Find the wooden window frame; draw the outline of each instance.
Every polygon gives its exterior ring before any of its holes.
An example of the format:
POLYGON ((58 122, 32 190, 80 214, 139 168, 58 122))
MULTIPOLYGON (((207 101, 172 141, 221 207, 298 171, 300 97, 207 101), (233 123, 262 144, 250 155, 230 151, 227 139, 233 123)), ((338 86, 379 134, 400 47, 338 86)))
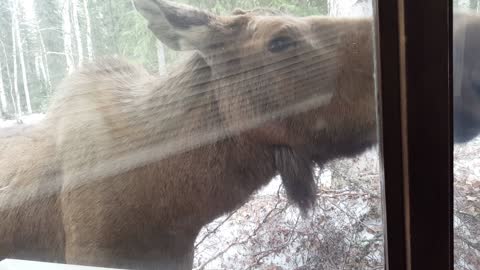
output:
POLYGON ((453 270, 453 177, 452 62, 452 14, 453 4, 451 0, 377 0, 375 11, 376 28, 377 84, 379 105, 378 112, 380 127, 380 144, 384 173, 383 191, 385 235, 385 269, 394 270, 400 269, 417 270, 433 269, 438 270, 453 270))

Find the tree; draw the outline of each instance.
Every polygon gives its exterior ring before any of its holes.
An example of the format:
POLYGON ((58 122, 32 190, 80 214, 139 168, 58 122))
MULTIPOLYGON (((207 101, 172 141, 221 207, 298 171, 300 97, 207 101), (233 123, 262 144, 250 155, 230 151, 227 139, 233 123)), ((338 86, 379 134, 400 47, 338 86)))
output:
POLYGON ((5 88, 3 81, 3 72, 2 63, 0 59, 0 116, 2 116, 6 114, 7 110, 7 101, 6 97, 5 88))
POLYGON ((477 12, 478 14, 480 10, 480 0, 471 0, 470 3, 470 9, 471 9, 477 12))
MULTIPOLYGON (((5 62, 6 75, 7 81, 10 87, 9 88, 9 93, 11 104, 14 109, 14 114, 17 115, 17 108, 15 100, 13 94, 14 90, 13 87, 13 83, 12 81, 10 67, 8 61, 8 57, 6 49, 4 42, 0 39, 0 44, 2 48, 2 53, 3 59, 5 59, 4 64, 5 62)), ((4 111, 4 116, 9 114, 8 111, 4 111)), ((5 83, 4 85, 4 90, 6 90, 5 83)), ((8 110, 8 103, 6 103, 7 108, 8 110)), ((0 69, 1 73, 2 69, 0 69)))
POLYGON ((63 26, 63 33, 64 49, 65 61, 66 59, 67 70, 68 74, 70 74, 74 71, 75 67, 74 61, 73 58, 72 35, 72 30, 70 14, 70 0, 65 0, 63 4, 62 16, 63 26))
POLYGON ((18 10, 18 4, 17 0, 12 0, 12 25, 14 34, 13 39, 15 39, 16 44, 18 48, 18 56, 20 61, 20 65, 22 73, 22 80, 23 84, 24 96, 26 103, 27 112, 31 114, 32 110, 30 98, 30 94, 28 84, 26 66, 23 47, 23 42, 21 37, 19 21, 18 10))
POLYGON ((12 13, 11 18, 12 21, 11 26, 11 35, 12 47, 13 69, 13 89, 16 97, 11 99, 15 99, 14 104, 16 118, 19 122, 22 115, 22 111, 19 91, 18 86, 18 71, 17 54, 17 50, 16 27, 16 19, 14 15, 13 8, 14 10, 14 1, 16 0, 11 0, 11 9, 12 13))
POLYGON ((45 83, 47 90, 47 92, 49 95, 52 89, 52 84, 50 76, 50 71, 47 50, 42 32, 40 28, 37 14, 35 9, 33 9, 33 14, 32 12, 33 18, 32 17, 33 22, 35 31, 38 36, 38 42, 40 47, 40 51, 41 53, 38 59, 38 63, 40 73, 41 71, 42 78, 45 83))
POLYGON ((327 0, 328 6, 328 14, 331 16, 372 16, 372 9, 373 5, 371 0, 327 0))
POLYGON ((75 34, 76 45, 77 51, 78 61, 78 65, 81 66, 83 65, 84 57, 82 41, 82 37, 80 29, 79 19, 78 4, 79 6, 78 0, 71 0, 72 10, 71 14, 73 21, 73 26, 75 34))
POLYGON ((93 55, 94 53, 93 48, 92 35, 91 22, 90 15, 88 7, 88 0, 83 0, 83 5, 87 34, 86 32, 87 50, 88 58, 90 61, 93 60, 93 55))

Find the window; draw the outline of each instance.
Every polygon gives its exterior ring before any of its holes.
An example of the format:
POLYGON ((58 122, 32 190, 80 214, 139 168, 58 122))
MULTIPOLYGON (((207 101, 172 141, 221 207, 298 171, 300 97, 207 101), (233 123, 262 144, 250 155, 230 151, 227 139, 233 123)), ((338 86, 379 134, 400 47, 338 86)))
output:
POLYGON ((386 264, 389 269, 453 269, 453 219, 452 215, 453 197, 452 142, 451 65, 451 6, 450 1, 408 1, 388 2, 378 1, 381 87, 381 111, 382 139, 385 185, 386 254, 386 264))
MULTIPOLYGON (((476 140, 452 147, 454 141, 476 136, 476 32, 461 24, 466 16, 452 16, 452 3, 443 0, 403 1, 282 0, 180 1, 145 0, 99 1, 77 0, 27 1, 12 0, 0 2, 0 102, 2 119, 0 133, 0 257, 117 268, 168 269, 453 269, 478 269, 477 177, 475 169, 476 140)), ((470 3, 475 10, 474 0, 455 2, 455 8, 470 3)))
POLYGON ((480 222, 478 213, 479 205, 479 176, 476 164, 478 157, 478 131, 476 113, 478 106, 477 84, 478 62, 476 52, 479 45, 477 38, 480 34, 477 28, 478 1, 458 2, 455 6, 456 15, 453 21, 454 32, 453 43, 454 49, 453 53, 454 61, 454 128, 456 143, 454 149, 454 174, 455 178, 454 207, 455 263, 456 269, 476 269, 480 264, 480 254, 478 233, 480 222))
POLYGON ((5 48, 2 65, 5 125, 43 119, 26 130, 11 127, 2 134, 9 140, 5 152, 15 160, 25 146, 26 164, 11 165, 3 155, 5 166, 34 174, 28 179, 9 168, 2 191, 9 216, 10 225, 21 224, 1 245, 23 247, 16 250, 7 250, 5 257, 63 261, 69 263, 100 266, 135 268, 139 264, 176 264, 175 259, 199 269, 265 268, 274 267, 316 269, 320 268, 375 269, 383 265, 383 235, 375 105, 373 4, 369 1, 356 4, 343 1, 185 1, 191 8, 156 1, 67 1, 11 1, 3 4, 5 48), (137 62, 138 66, 119 60, 101 60, 110 55, 118 55, 137 62), (23 199, 24 186, 34 185, 33 199, 23 199), (51 215, 51 222, 39 225, 38 217, 51 215), (55 239, 48 239, 61 229, 66 231, 55 239), (311 15, 328 15, 334 19, 307 17, 311 15), (24 235, 28 227, 36 227, 35 233, 24 235), (26 204, 35 209, 35 215, 28 212, 26 204), (102 64, 91 65, 92 59, 102 64), (14 189, 23 191, 13 196, 14 189), (356 120, 352 115, 364 116, 356 120))

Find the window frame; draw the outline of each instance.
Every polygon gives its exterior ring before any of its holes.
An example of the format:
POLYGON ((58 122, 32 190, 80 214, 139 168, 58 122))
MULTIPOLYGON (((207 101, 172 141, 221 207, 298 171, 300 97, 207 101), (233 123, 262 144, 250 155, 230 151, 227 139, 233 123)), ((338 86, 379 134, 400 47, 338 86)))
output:
POLYGON ((379 106, 378 111, 380 127, 380 146, 383 165, 383 210, 385 229, 385 269, 394 270, 400 269, 419 270, 430 269, 441 270, 453 269, 453 152, 452 87, 452 16, 453 2, 449 0, 408 0, 386 1, 378 0, 375 9, 376 30, 377 82, 379 106))

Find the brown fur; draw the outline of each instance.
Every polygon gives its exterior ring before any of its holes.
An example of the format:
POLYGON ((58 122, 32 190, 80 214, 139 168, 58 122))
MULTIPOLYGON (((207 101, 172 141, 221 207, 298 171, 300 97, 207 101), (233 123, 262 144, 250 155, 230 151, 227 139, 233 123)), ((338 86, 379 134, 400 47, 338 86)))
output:
POLYGON ((150 28, 163 42, 176 49, 196 51, 183 67, 163 78, 152 76, 141 68, 120 60, 106 60, 87 66, 71 76, 63 83, 48 112, 46 119, 33 131, 22 137, 12 138, 0 159, 0 212, 2 220, 0 228, 0 257, 12 257, 95 265, 147 269, 191 269, 194 240, 201 227, 217 217, 242 205, 252 193, 267 183, 278 171, 282 176, 289 198, 304 209, 311 206, 315 193, 312 174, 313 161, 321 164, 333 158, 356 154, 375 142, 375 113, 373 84, 372 27, 369 19, 333 19, 321 17, 296 18, 287 16, 266 16, 251 12, 239 12, 233 16, 219 16, 157 0, 137 0, 137 5, 150 23, 150 28), (296 41, 295 46, 281 53, 271 53, 266 49, 274 38, 287 36, 296 41))
POLYGON ((303 210, 308 209, 312 206, 316 198, 315 194, 316 188, 312 170, 313 170, 312 162, 307 154, 306 154, 301 151, 295 151, 289 147, 277 147, 275 150, 275 166, 282 178, 283 184, 287 193, 288 198, 298 204, 299 208, 303 210))

